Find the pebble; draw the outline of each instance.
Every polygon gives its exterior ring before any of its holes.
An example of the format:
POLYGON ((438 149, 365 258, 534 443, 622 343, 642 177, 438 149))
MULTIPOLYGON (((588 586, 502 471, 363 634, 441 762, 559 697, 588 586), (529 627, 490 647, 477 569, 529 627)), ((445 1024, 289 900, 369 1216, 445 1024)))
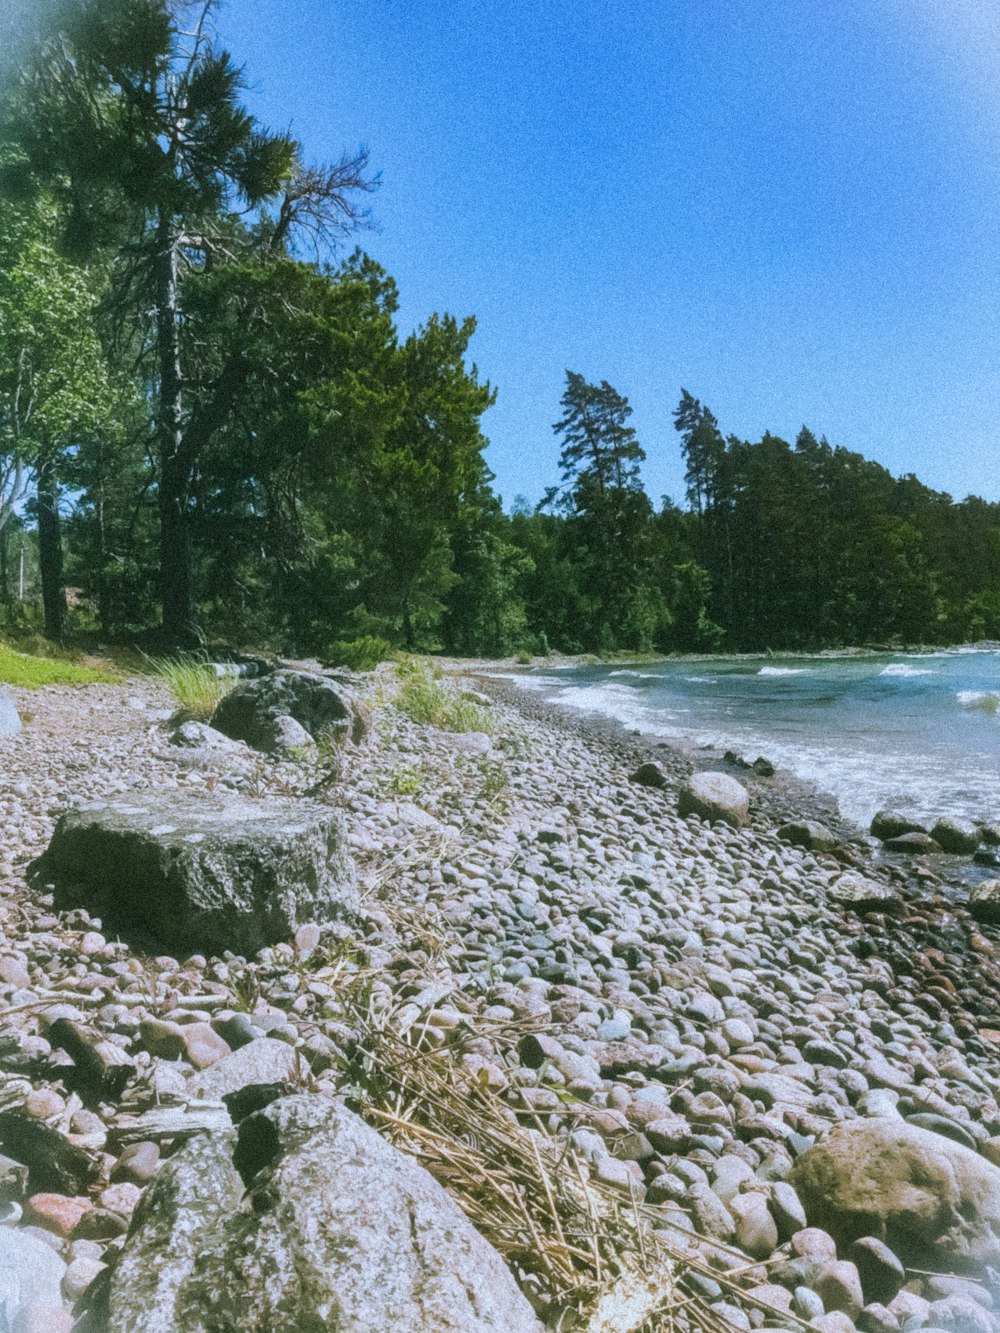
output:
POLYGON ((73 1232, 82 1217, 93 1208, 92 1202, 86 1197, 73 1197, 52 1193, 39 1193, 27 1198, 24 1207, 25 1224, 37 1226, 59 1237, 66 1238, 73 1232))
POLYGON ((181 1027, 184 1054, 191 1065, 198 1071, 204 1070, 232 1053, 231 1047, 213 1028, 209 1022, 196 1022, 181 1027))
POLYGON ((98 1275, 108 1266, 98 1259, 81 1257, 71 1260, 62 1279, 62 1289, 64 1297, 71 1303, 79 1299, 98 1275))
POLYGON ((158 1144, 130 1144, 121 1151, 121 1155, 111 1168, 111 1181, 127 1181, 134 1185, 144 1185, 151 1181, 160 1165, 160 1149, 158 1144))

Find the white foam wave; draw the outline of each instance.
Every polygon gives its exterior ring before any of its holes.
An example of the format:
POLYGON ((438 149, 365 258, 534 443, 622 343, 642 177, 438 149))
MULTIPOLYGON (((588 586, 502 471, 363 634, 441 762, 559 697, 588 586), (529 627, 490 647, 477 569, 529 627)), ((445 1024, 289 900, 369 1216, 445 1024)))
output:
POLYGON ((643 680, 650 680, 659 678, 656 673, 643 672, 633 669, 617 669, 609 673, 609 677, 628 677, 643 680))
POLYGON ((704 683, 713 684, 717 683, 717 677, 694 675, 684 676, 684 680, 689 683, 704 683))
POLYGON ((774 677, 791 676, 802 674, 807 674, 807 668, 795 668, 766 666, 759 669, 757 675, 774 677))
POLYGON ((932 669, 912 667, 905 663, 894 663, 885 667, 879 674, 884 677, 897 677, 908 678, 919 677, 937 674, 932 669))
POLYGON ((955 697, 961 706, 989 713, 1000 713, 1000 691, 986 691, 964 690, 957 692, 955 697))

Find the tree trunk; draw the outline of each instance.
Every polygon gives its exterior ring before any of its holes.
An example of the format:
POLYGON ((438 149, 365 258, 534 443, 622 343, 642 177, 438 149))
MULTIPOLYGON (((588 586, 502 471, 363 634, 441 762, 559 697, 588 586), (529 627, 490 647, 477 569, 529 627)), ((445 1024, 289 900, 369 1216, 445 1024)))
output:
POLYGON ((55 460, 48 459, 40 462, 37 475, 37 494, 39 561, 44 615, 44 635, 51 640, 61 641, 65 632, 67 609, 63 569, 63 557, 55 460))
POLYGON ((5 609, 9 609, 12 604, 9 575, 10 551, 10 545, 9 541, 10 529, 9 524, 0 524, 0 603, 5 609))
POLYGON ((192 560, 188 515, 190 479, 183 457, 183 407, 180 344, 180 313, 176 239, 169 216, 160 218, 157 234, 156 271, 156 313, 160 380, 158 421, 160 474, 158 495, 160 526, 160 581, 163 636, 170 645, 182 647, 196 646, 199 638, 195 621, 192 560))

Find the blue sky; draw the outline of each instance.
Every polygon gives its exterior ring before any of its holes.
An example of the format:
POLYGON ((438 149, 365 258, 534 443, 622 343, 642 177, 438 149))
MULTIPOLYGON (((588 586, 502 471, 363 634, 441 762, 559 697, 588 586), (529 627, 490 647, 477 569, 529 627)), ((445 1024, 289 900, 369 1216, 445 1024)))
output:
POLYGON ((221 38, 248 70, 253 108, 274 128, 291 128, 316 160, 367 144, 383 179, 363 245, 399 282, 403 332, 437 310, 478 317, 473 356, 500 396, 483 422, 498 488, 508 502, 520 491, 535 500, 557 476, 558 443, 552 432, 567 367, 627 394, 648 460, 643 473, 650 495, 683 499, 683 470, 671 416, 683 386, 712 408, 725 432, 756 440, 767 429, 792 440, 801 425, 955 495, 1000 499, 1000 25, 993 0, 594 0, 367 0, 225 0, 218 22, 221 38))

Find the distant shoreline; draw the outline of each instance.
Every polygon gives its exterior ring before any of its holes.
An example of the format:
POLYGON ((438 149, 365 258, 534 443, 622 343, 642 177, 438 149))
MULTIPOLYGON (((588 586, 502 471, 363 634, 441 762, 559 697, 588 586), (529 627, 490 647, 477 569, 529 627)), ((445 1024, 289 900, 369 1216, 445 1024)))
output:
MULTIPOLYGON (((650 759, 669 763, 676 777, 695 771, 715 770, 727 772, 748 788, 753 805, 777 827, 784 823, 814 820, 826 826, 844 845, 859 867, 894 872, 903 880, 918 880, 929 886, 940 884, 949 897, 964 899, 971 885, 995 876, 995 871, 974 865, 968 857, 937 855, 931 858, 885 853, 865 825, 842 814, 836 794, 780 765, 771 777, 760 777, 751 768, 728 762, 725 755, 735 753, 750 766, 758 755, 740 753, 740 742, 704 746, 686 738, 652 734, 597 710, 577 712, 527 690, 512 677, 517 673, 527 675, 534 668, 502 666, 502 672, 489 670, 491 664, 448 659, 448 669, 465 676, 472 675, 508 706, 528 716, 571 731, 599 744, 610 742, 630 747, 635 765, 650 759)), ((679 655, 654 659, 664 663, 690 662, 765 661, 777 656, 801 659, 885 656, 886 652, 865 648, 816 653, 679 655)), ((584 656, 559 659, 558 665, 566 667, 627 665, 624 659, 596 661, 584 656)), ((1000 651, 1000 644, 991 641, 975 645, 975 651, 1000 651)), ((653 665, 654 658, 630 659, 640 665, 653 665)), ((928 654, 952 649, 925 649, 928 654)))

